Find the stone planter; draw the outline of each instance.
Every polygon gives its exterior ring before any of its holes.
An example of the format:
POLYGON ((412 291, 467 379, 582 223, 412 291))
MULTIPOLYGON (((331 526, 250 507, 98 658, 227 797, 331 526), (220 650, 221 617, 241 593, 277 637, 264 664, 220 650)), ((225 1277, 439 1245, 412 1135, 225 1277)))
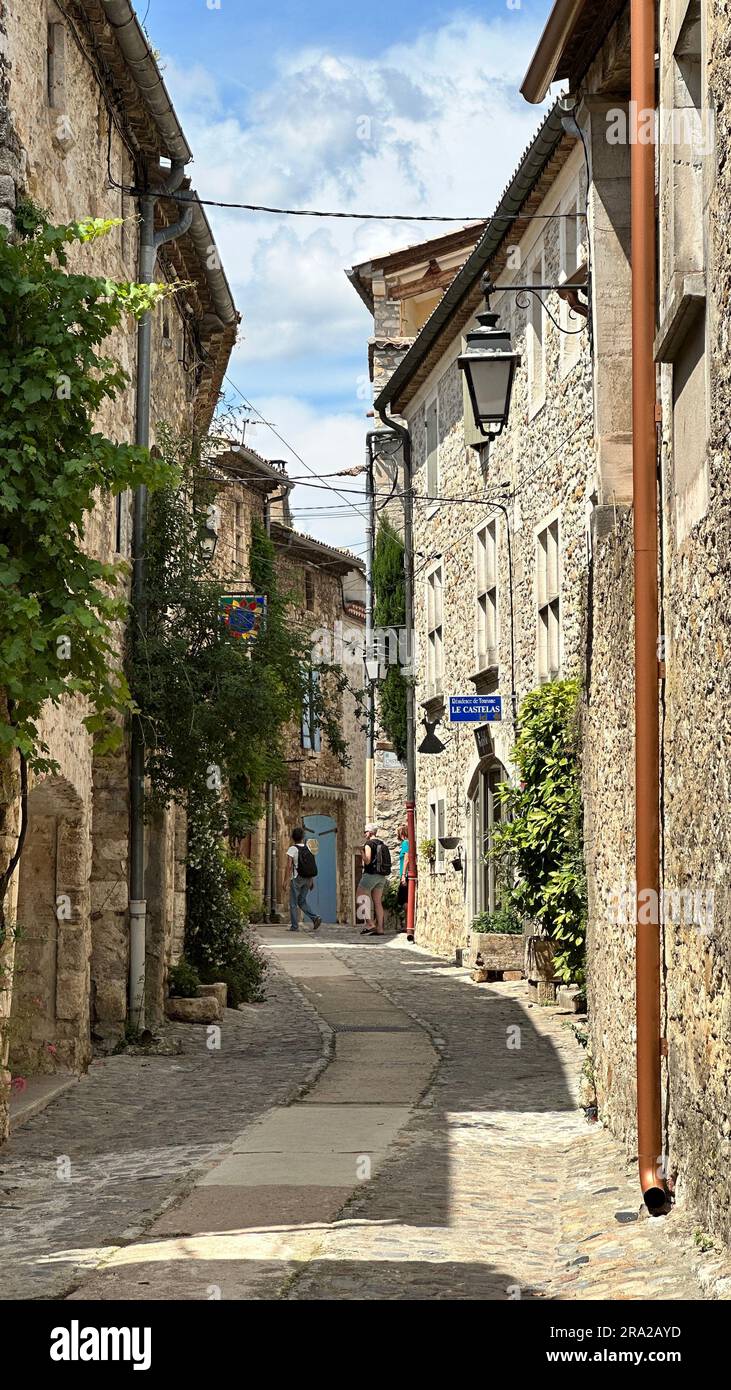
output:
POLYGON ((537 1001, 542 1004, 554 1003, 556 999, 556 987, 560 981, 556 978, 554 965, 555 943, 545 936, 529 935, 525 940, 525 974, 537 997, 537 1001))
POLYGON ((221 1015, 222 1017, 227 1006, 228 990, 228 985, 224 982, 216 982, 214 983, 204 984, 200 985, 198 992, 199 997, 212 997, 218 1000, 221 1015))
POLYGON ((221 1012, 218 1000, 215 996, 201 996, 193 998, 170 997, 166 1002, 165 1010, 167 1018, 172 1021, 206 1024, 217 1023, 221 1021, 221 1012))
POLYGON ((472 969, 476 966, 478 954, 487 971, 494 973, 515 972, 523 973, 523 936, 506 933, 480 933, 472 931, 465 946, 461 950, 461 963, 463 967, 472 969))
POLYGON ((492 972, 523 971, 523 940, 522 935, 507 933, 475 933, 471 936, 471 946, 475 953, 479 952, 486 968, 492 972))

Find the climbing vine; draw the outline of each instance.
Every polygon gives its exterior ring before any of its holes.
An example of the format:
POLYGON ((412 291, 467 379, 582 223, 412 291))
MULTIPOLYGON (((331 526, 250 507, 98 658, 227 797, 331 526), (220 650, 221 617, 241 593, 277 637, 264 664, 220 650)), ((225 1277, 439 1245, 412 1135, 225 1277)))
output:
POLYGON ((118 655, 114 625, 126 611, 119 567, 94 557, 87 535, 88 520, 98 500, 142 483, 158 485, 166 471, 146 451, 108 438, 94 423, 104 402, 116 398, 128 382, 118 362, 103 352, 104 342, 128 314, 138 318, 168 292, 168 286, 127 284, 68 270, 68 249, 93 243, 118 223, 92 218, 55 227, 30 203, 19 206, 15 239, 0 227, 0 692, 0 757, 7 761, 16 753, 20 762, 21 824, 16 849, 0 878, 0 932, 4 926, 4 900, 22 850, 25 833, 28 773, 56 770, 38 727, 43 705, 73 694, 86 701, 85 727, 108 746, 121 736, 114 717, 130 708, 130 693, 118 655))
POLYGON ((504 783, 500 789, 506 820, 494 829, 492 852, 501 870, 503 908, 515 910, 523 918, 534 921, 556 944, 554 963, 560 979, 582 983, 584 976, 584 945, 587 909, 583 843, 583 816, 579 751, 579 683, 571 679, 546 684, 526 695, 519 712, 519 735, 511 757, 520 774, 517 787, 504 783))
POLYGON ((213 464, 222 444, 218 438, 192 439, 161 430, 157 441, 163 457, 175 471, 175 482, 158 492, 151 501, 148 522, 146 590, 146 626, 131 653, 133 690, 141 712, 151 787, 150 806, 159 808, 174 800, 186 805, 206 806, 219 831, 237 837, 251 829, 263 815, 263 794, 266 783, 285 784, 288 774, 285 732, 293 719, 300 719, 304 700, 310 700, 310 717, 319 724, 329 745, 344 763, 348 755, 340 729, 340 700, 346 681, 339 667, 319 666, 324 679, 312 684, 308 677, 312 668, 310 635, 298 628, 290 613, 290 597, 280 589, 273 545, 260 523, 253 521, 249 560, 251 591, 267 596, 266 617, 262 631, 252 643, 243 643, 220 622, 219 599, 227 592, 227 581, 216 574, 203 545, 208 508, 222 487, 213 464))
MULTIPOLYGON (((373 579, 375 594, 374 622, 377 627, 385 629, 401 629, 405 622, 404 545, 391 523, 384 517, 380 524, 374 550, 373 579)), ((380 725, 392 744, 397 756, 403 761, 406 756, 406 680, 399 665, 390 665, 378 686, 378 705, 380 725)))

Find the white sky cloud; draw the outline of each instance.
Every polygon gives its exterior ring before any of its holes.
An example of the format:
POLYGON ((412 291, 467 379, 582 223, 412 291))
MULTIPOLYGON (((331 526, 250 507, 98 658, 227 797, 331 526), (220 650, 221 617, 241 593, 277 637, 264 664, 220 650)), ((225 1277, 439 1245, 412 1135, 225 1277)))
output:
MULTIPOLYGON (((253 96, 242 94, 242 109, 227 107, 214 75, 199 65, 185 69, 166 59, 166 78, 195 154, 194 177, 200 197, 283 206, 378 212, 442 213, 466 218, 490 214, 541 118, 516 92, 536 39, 535 25, 516 9, 491 21, 459 16, 421 35, 414 43, 389 46, 376 59, 311 47, 281 55, 276 81, 253 96)), ((255 370, 259 395, 254 402, 316 468, 329 471, 335 459, 346 466, 361 458, 366 425, 358 380, 365 371, 370 318, 344 275, 344 268, 399 245, 411 244, 447 229, 443 224, 377 223, 275 217, 209 209, 224 265, 244 318, 233 370, 243 389, 255 370), (322 359, 317 398, 327 398, 333 359, 341 365, 330 391, 334 412, 326 418, 308 399, 293 398, 322 359), (270 364, 272 391, 261 391, 262 371, 270 364), (348 363, 352 364, 352 398, 348 386, 348 363)), ((261 428, 255 446, 272 457, 281 451, 275 437, 261 428)), ((312 529, 332 541, 338 534, 334 521, 324 519, 312 529)))

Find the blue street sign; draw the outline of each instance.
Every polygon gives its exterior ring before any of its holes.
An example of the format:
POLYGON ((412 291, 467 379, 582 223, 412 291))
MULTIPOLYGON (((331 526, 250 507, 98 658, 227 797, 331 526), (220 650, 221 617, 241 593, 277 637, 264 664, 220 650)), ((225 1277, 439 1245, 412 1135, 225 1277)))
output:
POLYGON ((502 720, 502 700, 500 695, 470 695, 466 696, 449 696, 449 714, 450 722, 465 722, 469 721, 480 722, 502 720))

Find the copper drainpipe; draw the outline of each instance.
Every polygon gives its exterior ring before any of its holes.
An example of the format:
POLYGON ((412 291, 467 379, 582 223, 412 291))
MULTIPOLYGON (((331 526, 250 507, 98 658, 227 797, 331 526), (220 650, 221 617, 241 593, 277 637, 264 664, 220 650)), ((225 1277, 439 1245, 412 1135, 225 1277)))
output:
POLYGON ((660 911, 643 912, 653 920, 642 923, 640 906, 660 903, 660 796, 658 620, 658 498, 655 406, 656 380, 654 353, 656 281, 655 142, 639 143, 638 131, 643 132, 642 113, 655 108, 655 0, 631 0, 631 112, 638 125, 631 134, 632 374, 633 504, 634 524, 636 890, 636 1037, 638 1164, 644 1200, 649 1211, 658 1216, 668 1209, 662 1162, 660 966, 660 911))

